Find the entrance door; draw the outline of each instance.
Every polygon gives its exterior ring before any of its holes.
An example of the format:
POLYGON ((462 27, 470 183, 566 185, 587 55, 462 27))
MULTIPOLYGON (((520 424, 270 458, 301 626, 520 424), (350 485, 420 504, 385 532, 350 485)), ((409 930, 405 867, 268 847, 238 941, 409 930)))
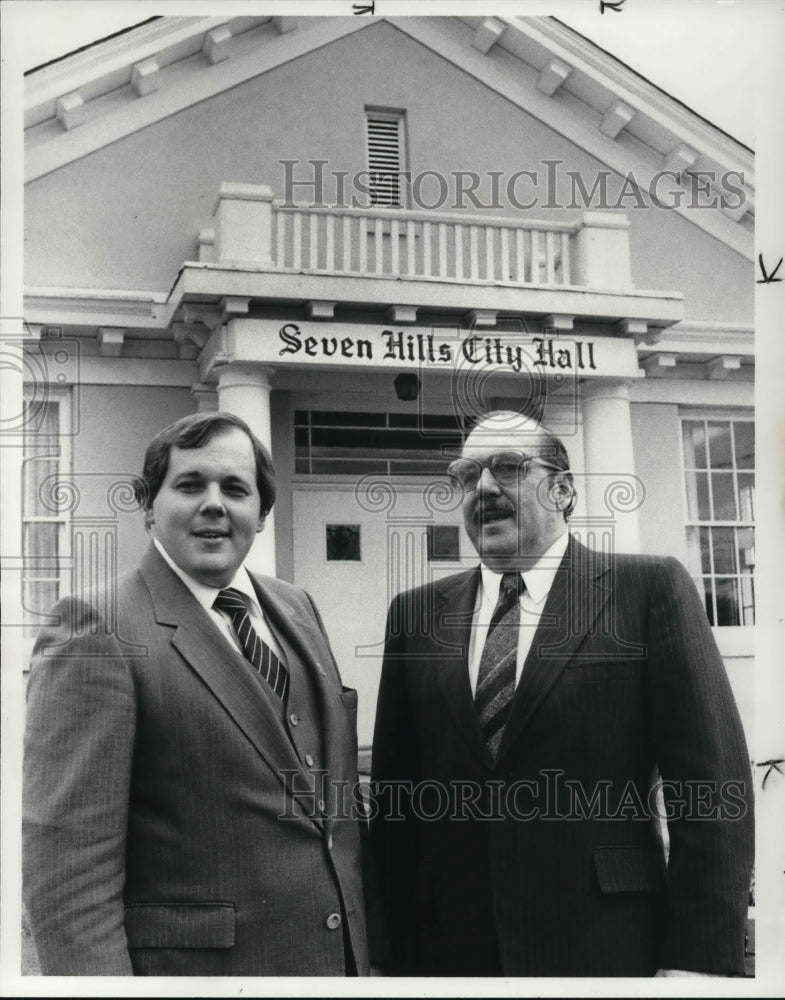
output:
POLYGON ((311 594, 322 616, 345 685, 359 690, 358 731, 360 748, 371 746, 382 657, 386 614, 391 599, 400 591, 440 578, 477 563, 476 556, 461 524, 460 500, 443 480, 410 482, 368 476, 356 483, 293 486, 294 580, 311 594))

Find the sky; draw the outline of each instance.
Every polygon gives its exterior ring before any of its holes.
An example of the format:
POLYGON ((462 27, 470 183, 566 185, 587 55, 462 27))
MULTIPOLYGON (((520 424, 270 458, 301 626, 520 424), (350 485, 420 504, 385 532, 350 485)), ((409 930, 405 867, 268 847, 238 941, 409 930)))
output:
MULTIPOLYGON (((779 9, 785 26, 785 4, 779 0, 614 0, 620 8, 607 7, 601 15, 599 0, 524 0, 475 3, 470 0, 430 3, 419 0, 377 0, 377 14, 476 14, 492 12, 514 16, 552 14, 592 40, 748 146, 755 146, 755 117, 752 108, 757 87, 756 59, 763 16, 779 9)), ((132 3, 94 0, 4 0, 6 28, 15 33, 22 68, 28 70, 155 15, 306 13, 315 14, 351 14, 351 3, 320 0, 316 3, 205 2, 185 0, 136 0, 132 3)))

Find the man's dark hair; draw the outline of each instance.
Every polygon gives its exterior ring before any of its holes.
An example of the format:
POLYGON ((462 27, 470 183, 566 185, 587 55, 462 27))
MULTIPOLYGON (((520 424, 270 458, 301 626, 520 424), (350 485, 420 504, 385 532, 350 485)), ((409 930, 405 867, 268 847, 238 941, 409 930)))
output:
POLYGON ((244 420, 224 410, 190 414, 167 426, 154 437, 146 449, 141 477, 137 478, 134 489, 137 501, 143 509, 149 510, 167 474, 171 448, 194 449, 202 447, 216 435, 237 428, 247 435, 253 447, 256 472, 256 483, 261 501, 261 512, 264 516, 272 509, 276 496, 275 472, 270 454, 244 420))

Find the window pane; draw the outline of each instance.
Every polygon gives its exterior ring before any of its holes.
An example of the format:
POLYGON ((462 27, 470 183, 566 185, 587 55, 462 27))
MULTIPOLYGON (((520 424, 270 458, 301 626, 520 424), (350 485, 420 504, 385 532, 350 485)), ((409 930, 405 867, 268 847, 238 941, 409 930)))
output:
POLYGON ((754 473, 739 473, 737 478, 738 482, 738 495, 740 518, 742 521, 751 522, 755 520, 754 503, 754 473))
POLYGON ((734 626, 740 624, 740 618, 737 587, 737 579, 733 577, 717 577, 715 582, 717 609, 717 617, 716 626, 734 626))
POLYGON ((386 413, 355 412, 349 411, 311 411, 311 425, 334 427, 356 426, 365 427, 386 427, 386 413))
POLYGON ((714 572, 718 574, 728 574, 738 572, 736 560, 735 530, 731 528, 713 528, 711 531, 713 543, 714 559, 714 572))
POLYGON ((696 527, 687 527, 687 566, 692 574, 696 579, 702 572, 707 571, 702 569, 702 559, 703 545, 702 532, 707 529, 700 529, 696 527))
POLYGON ((42 575, 40 569, 44 566, 51 565, 53 574, 57 572, 56 568, 59 551, 59 538, 61 526, 59 523, 45 522, 34 522, 24 525, 24 556, 30 567, 28 571, 31 576, 42 575))
POLYGON ((685 467, 689 469, 694 468, 707 468, 704 424, 703 421, 692 421, 688 420, 683 422, 683 434, 685 467))
POLYGON ((23 610, 24 634, 26 638, 33 638, 40 627, 50 621, 48 614, 56 602, 59 596, 59 581, 55 580, 41 581, 26 581, 23 590, 23 610))
POLYGON ((708 477, 706 473, 700 472, 696 473, 687 473, 687 493, 688 515, 689 520, 707 521, 711 520, 708 493, 708 477))
POLYGON ((702 573, 707 574, 712 573, 711 550, 711 529, 703 527, 699 529, 700 533, 700 543, 701 569, 702 573))
POLYGON ((712 493, 714 516, 714 520, 721 521, 737 521, 737 516, 732 473, 711 473, 712 493))
POLYGON ((327 459, 313 459, 311 472, 315 474, 329 475, 334 474, 364 474, 372 472, 377 472, 383 474, 387 474, 387 462, 376 460, 358 458, 356 459, 337 460, 327 459))
POLYGON ((746 528, 737 530, 738 557, 740 570, 743 574, 752 574, 755 564, 754 528, 746 528))
POLYGON ((360 524, 355 524, 326 525, 326 557, 328 561, 360 561, 361 557, 360 538, 360 524))
POLYGON ((735 447, 736 467, 740 469, 749 469, 754 468, 754 423, 750 422, 735 422, 734 427, 735 447))
POLYGON ((427 527, 427 545, 429 561, 454 560, 459 558, 459 527, 451 525, 433 525, 427 527))
POLYGON ((741 598, 742 602, 741 613, 742 619, 741 624, 746 625, 753 625, 755 622, 754 599, 754 578, 751 576, 744 576, 740 579, 741 589, 741 598))
POLYGON ((713 588, 711 578, 704 578, 703 582, 704 600, 707 616, 712 626, 716 625, 713 602, 713 588))
POLYGON ((732 469, 732 462, 730 424, 726 422, 708 422, 708 430, 710 463, 711 469, 732 469))
POLYGON ((26 517, 45 516, 58 516, 56 477, 58 469, 58 462, 56 458, 30 458, 25 460, 23 468, 24 510, 26 517))

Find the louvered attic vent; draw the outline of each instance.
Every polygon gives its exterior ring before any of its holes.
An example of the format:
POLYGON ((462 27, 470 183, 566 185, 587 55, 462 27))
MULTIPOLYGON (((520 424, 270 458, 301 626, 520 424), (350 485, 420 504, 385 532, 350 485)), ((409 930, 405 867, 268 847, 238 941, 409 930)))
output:
POLYGON ((369 179, 372 206, 401 207, 402 132, 400 115, 367 113, 367 144, 369 179))

